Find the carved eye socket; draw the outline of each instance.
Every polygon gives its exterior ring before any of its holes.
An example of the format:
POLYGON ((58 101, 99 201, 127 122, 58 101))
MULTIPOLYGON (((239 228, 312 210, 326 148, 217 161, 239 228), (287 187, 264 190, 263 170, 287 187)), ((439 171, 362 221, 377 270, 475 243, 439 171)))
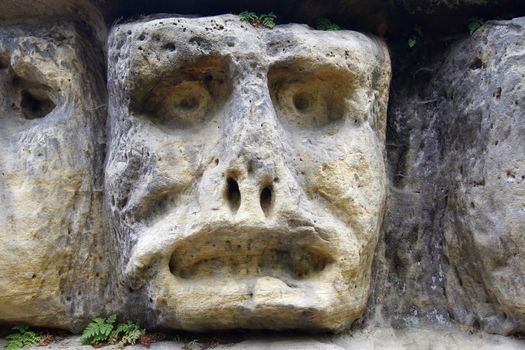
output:
POLYGON ((231 84, 224 66, 218 61, 212 59, 197 63, 190 67, 186 67, 159 82, 157 82, 138 108, 138 113, 144 115, 160 128, 167 129, 187 129, 205 123, 223 106, 231 91, 231 84))
POLYGON ((343 120, 349 111, 347 100, 352 92, 352 77, 347 73, 342 73, 329 67, 323 67, 315 70, 301 69, 301 64, 273 66, 268 75, 269 87, 272 99, 278 115, 281 121, 289 126, 312 129, 321 128, 329 124, 343 120))
POLYGON ((198 81, 184 81, 174 86, 163 87, 161 91, 150 96, 148 100, 148 105, 150 105, 149 113, 152 121, 159 126, 166 126, 170 128, 188 128, 204 122, 209 114, 213 100, 206 86, 198 81))
POLYGON ((30 120, 33 119, 43 118, 53 111, 56 105, 49 97, 47 91, 40 89, 29 89, 27 90, 22 90, 21 93, 20 107, 25 118, 30 120))
POLYGON ((12 89, 15 97, 12 105, 13 109, 19 113, 24 119, 30 120, 43 118, 50 114, 55 109, 56 105, 55 101, 56 95, 50 87, 40 83, 28 81, 16 76, 11 79, 12 89))

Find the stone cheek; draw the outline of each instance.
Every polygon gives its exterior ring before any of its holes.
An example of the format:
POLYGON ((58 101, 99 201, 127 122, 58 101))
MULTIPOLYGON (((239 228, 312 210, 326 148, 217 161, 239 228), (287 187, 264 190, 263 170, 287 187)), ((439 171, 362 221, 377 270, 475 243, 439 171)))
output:
POLYGON ((384 130, 391 62, 383 43, 354 32, 333 33, 313 31, 298 25, 281 26, 271 31, 253 28, 232 15, 197 19, 170 18, 118 26, 110 35, 108 53, 109 104, 111 131, 105 183, 107 200, 120 249, 121 278, 131 291, 122 291, 124 300, 141 306, 132 316, 154 319, 158 326, 196 330, 239 328, 343 330, 362 314, 368 298, 371 260, 379 232, 385 199, 384 130))
POLYGON ((95 235, 102 233, 100 205, 96 201, 94 188, 100 180, 103 132, 97 129, 103 122, 104 89, 99 61, 86 51, 87 44, 77 33, 73 25, 67 23, 58 25, 36 25, 0 26, 0 147, 2 151, 0 158, 0 322, 28 322, 32 324, 72 329, 79 317, 71 318, 71 312, 78 312, 90 298, 80 298, 77 290, 87 294, 96 294, 98 286, 92 261, 96 256, 90 257, 90 249, 96 250, 95 235), (82 277, 81 268, 87 274, 82 277))

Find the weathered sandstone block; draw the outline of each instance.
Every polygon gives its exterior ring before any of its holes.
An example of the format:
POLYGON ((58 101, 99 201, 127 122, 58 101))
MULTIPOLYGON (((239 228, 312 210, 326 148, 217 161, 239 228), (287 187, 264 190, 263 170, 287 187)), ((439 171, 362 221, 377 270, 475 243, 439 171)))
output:
POLYGON ((525 332, 525 85, 525 18, 488 23, 471 38, 454 47, 441 70, 442 76, 440 83, 448 99, 440 105, 440 113, 448 118, 442 130, 447 139, 443 151, 444 155, 443 172, 449 191, 444 223, 445 231, 445 253, 450 264, 447 276, 447 296, 455 316, 462 322, 479 324, 488 331, 502 333, 525 332))
POLYGON ((159 326, 195 330, 239 328, 342 330, 362 314, 369 292, 371 263, 382 219, 385 196, 384 131, 390 72, 389 55, 382 41, 353 32, 319 32, 300 25, 281 26, 271 31, 240 22, 235 15, 195 19, 166 18, 121 25, 110 34, 108 52, 109 110, 111 127, 105 183, 106 197, 119 246, 124 298, 126 314, 159 326))
POLYGON ((525 18, 518 18, 511 21, 489 21, 472 36, 466 35, 453 45, 431 59, 399 73, 394 84, 389 112, 388 158, 391 189, 385 217, 384 236, 376 262, 379 277, 375 286, 376 300, 396 326, 408 326, 426 322, 445 324, 458 323, 496 333, 505 334, 524 331, 525 279, 525 206, 525 118, 525 41, 525 18))
POLYGON ((99 243, 103 232, 101 225, 101 177, 103 148, 105 91, 100 56, 69 22, 64 24, 0 25, 0 158, 0 322, 25 322, 53 327, 73 328, 77 321, 89 317, 99 293, 103 293, 104 275, 95 272, 102 250, 99 243))

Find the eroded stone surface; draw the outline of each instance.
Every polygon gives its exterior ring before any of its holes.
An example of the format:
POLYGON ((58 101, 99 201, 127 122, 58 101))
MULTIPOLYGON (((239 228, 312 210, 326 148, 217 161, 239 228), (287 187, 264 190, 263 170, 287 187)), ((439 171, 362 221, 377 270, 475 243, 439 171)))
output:
POLYGON ((195 19, 165 18, 117 26, 110 35, 108 54, 111 134, 106 172, 106 197, 119 243, 123 284, 131 289, 125 293, 127 315, 164 327, 197 330, 237 328, 285 329, 289 328, 343 330, 363 313, 369 293, 370 267, 382 219, 385 196, 384 130, 390 71, 388 52, 380 41, 354 32, 323 33, 298 25, 282 26, 270 31, 240 22, 235 15, 195 19))
POLYGON ((445 253, 451 266, 447 275, 447 294, 453 314, 463 322, 477 322, 488 331, 502 333, 525 331, 525 88, 525 17, 511 21, 488 23, 469 40, 453 48, 449 58, 442 67, 443 76, 440 85, 448 87, 446 93, 448 99, 440 108, 443 114, 448 116, 447 124, 443 126, 448 142, 443 146, 444 160, 443 169, 449 192, 444 221, 445 227, 445 253))
POLYGON ((97 300, 104 291, 104 271, 97 268, 103 250, 101 208, 101 177, 104 135, 104 109, 105 101, 100 54, 78 32, 72 23, 57 24, 0 25, 0 166, 0 322, 25 322, 36 325, 74 329, 75 325, 101 311, 97 300))
POLYGON ((509 21, 488 22, 471 37, 465 37, 430 61, 412 69, 412 73, 401 76, 394 87, 389 117, 389 162, 392 186, 384 228, 385 235, 376 263, 379 277, 375 290, 377 301, 396 326, 416 325, 421 322, 449 324, 454 322, 496 333, 505 334, 523 331, 524 276, 524 245, 523 238, 525 215, 523 204, 525 200, 524 163, 524 105, 525 57, 523 53, 524 17, 509 21))

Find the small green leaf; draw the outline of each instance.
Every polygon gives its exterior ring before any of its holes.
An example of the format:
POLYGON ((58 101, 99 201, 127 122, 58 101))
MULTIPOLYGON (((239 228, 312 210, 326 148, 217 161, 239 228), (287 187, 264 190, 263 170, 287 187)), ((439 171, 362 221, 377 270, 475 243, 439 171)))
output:
POLYGON ((272 29, 275 27, 276 23, 275 24, 277 17, 273 12, 271 12, 267 14, 262 14, 260 17, 261 22, 263 25, 264 26, 270 29, 272 29))
POLYGON ((196 339, 193 340, 188 343, 188 344, 190 348, 195 349, 200 346, 200 344, 198 340, 196 339))
POLYGON ((251 23, 258 20, 260 18, 253 12, 248 11, 244 11, 239 14, 239 17, 241 21, 245 21, 251 23))
POLYGON ((341 27, 327 18, 321 17, 316 20, 316 29, 319 30, 330 31, 337 30, 341 30, 341 27))
POLYGON ((469 34, 471 35, 476 31, 483 25, 484 21, 482 18, 478 17, 472 17, 474 18, 470 18, 468 22, 468 26, 469 34))
POLYGON ((417 44, 417 39, 413 36, 408 39, 408 45, 411 49, 412 48, 417 44))

